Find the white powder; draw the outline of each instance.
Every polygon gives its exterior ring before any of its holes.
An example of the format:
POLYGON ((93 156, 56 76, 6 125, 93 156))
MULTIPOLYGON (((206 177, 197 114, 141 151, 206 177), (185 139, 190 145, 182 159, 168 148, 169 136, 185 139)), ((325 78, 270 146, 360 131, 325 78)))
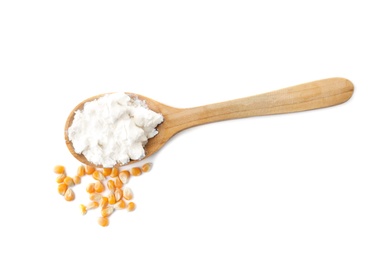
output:
POLYGON ((159 132, 155 129, 163 120, 163 116, 149 109, 145 102, 135 97, 131 97, 124 93, 115 93, 106 95, 93 101, 85 103, 83 109, 76 111, 72 125, 68 128, 68 136, 73 145, 75 152, 84 155, 88 161, 96 165, 101 165, 104 167, 111 167, 118 163, 125 164, 131 160, 141 160, 145 155, 144 147, 150 138, 154 137, 159 132))

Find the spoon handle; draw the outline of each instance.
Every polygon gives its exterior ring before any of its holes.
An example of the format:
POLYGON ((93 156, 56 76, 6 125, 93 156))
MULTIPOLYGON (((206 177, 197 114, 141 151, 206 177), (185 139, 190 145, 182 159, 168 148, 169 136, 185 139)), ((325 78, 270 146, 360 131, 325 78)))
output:
POLYGON ((176 131, 180 131, 187 128, 198 125, 225 120, 267 115, 279 114, 303 111, 334 106, 345 102, 352 96, 354 88, 353 84, 349 80, 342 78, 330 78, 328 79, 320 80, 299 85, 253 96, 193 108, 183 109, 179 112, 173 114, 172 120, 176 120, 176 131))

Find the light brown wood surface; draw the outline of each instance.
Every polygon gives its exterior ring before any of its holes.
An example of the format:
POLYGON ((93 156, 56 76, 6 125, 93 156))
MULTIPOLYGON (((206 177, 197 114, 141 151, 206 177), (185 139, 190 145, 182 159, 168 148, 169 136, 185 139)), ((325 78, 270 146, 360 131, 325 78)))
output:
MULTIPOLYGON (((155 153, 174 135, 183 130, 195 126, 225 120, 267 115, 279 114, 311 110, 333 106, 346 102, 352 95, 354 90, 354 86, 349 80, 342 78, 329 78, 282 89, 262 94, 219 103, 212 104, 191 108, 176 108, 163 104, 144 96, 135 94, 140 99, 144 99, 151 110, 160 113, 164 116, 164 122, 157 127, 159 133, 148 142, 145 148, 146 154, 145 158, 155 153)), ((83 155, 75 153, 72 145, 68 138, 67 130, 73 121, 73 115, 76 110, 82 109, 84 103, 100 98, 103 94, 86 99, 73 109, 68 118, 65 125, 65 138, 67 147, 76 159, 85 164, 90 164, 83 155)), ((133 95, 135 93, 127 93, 133 95)))

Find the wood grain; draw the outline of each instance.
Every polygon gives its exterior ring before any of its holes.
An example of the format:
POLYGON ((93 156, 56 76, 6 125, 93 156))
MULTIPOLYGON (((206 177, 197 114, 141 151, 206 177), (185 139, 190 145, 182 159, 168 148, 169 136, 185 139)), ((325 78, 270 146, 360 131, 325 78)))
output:
MULTIPOLYGON (((164 117, 164 122, 157 127, 159 134, 150 140, 145 148, 147 157, 155 153, 173 136, 181 131, 191 127, 219 121, 266 115, 280 114, 304 111, 328 107, 344 103, 351 98, 354 90, 354 86, 349 80, 342 78, 330 78, 311 82, 257 95, 224 102, 212 104, 191 108, 180 109, 165 105, 154 100, 143 96, 132 93, 127 94, 138 96, 141 99, 145 100, 149 107, 156 112, 161 113, 164 117)), ((95 99, 103 95, 99 95, 85 100, 81 103, 72 111, 67 120, 65 126, 65 138, 67 146, 72 154, 80 161, 86 164, 90 164, 83 155, 74 153, 73 147, 67 136, 67 130, 72 123, 73 117, 75 111, 82 108, 84 103, 95 99)))

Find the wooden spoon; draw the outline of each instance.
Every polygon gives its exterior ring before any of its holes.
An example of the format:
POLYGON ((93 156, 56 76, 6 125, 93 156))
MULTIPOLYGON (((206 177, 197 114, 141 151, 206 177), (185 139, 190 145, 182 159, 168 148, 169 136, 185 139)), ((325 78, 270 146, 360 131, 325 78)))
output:
MULTIPOLYGON (((346 102, 352 95, 354 90, 354 86, 349 80, 342 78, 330 78, 307 83, 262 94, 219 103, 212 104, 191 108, 186 108, 182 109, 171 107, 144 96, 132 93, 126 93, 130 95, 136 95, 140 100, 145 100, 149 108, 154 111, 163 115, 164 121, 157 128, 159 133, 154 137, 149 140, 145 147, 145 151, 146 157, 150 156, 156 152, 173 136, 184 129, 203 124, 225 120, 267 115, 279 114, 303 111, 327 107, 337 105, 346 102)), ((66 144, 69 150, 76 159, 85 164, 93 165, 82 155, 75 152, 72 144, 68 137, 68 129, 72 123, 75 111, 83 108, 84 103, 94 100, 104 95, 104 94, 86 99, 73 109, 68 118, 65 125, 65 136, 66 144)), ((132 160, 128 164, 136 162, 132 160)), ((94 165, 100 168, 100 165, 94 165)))

